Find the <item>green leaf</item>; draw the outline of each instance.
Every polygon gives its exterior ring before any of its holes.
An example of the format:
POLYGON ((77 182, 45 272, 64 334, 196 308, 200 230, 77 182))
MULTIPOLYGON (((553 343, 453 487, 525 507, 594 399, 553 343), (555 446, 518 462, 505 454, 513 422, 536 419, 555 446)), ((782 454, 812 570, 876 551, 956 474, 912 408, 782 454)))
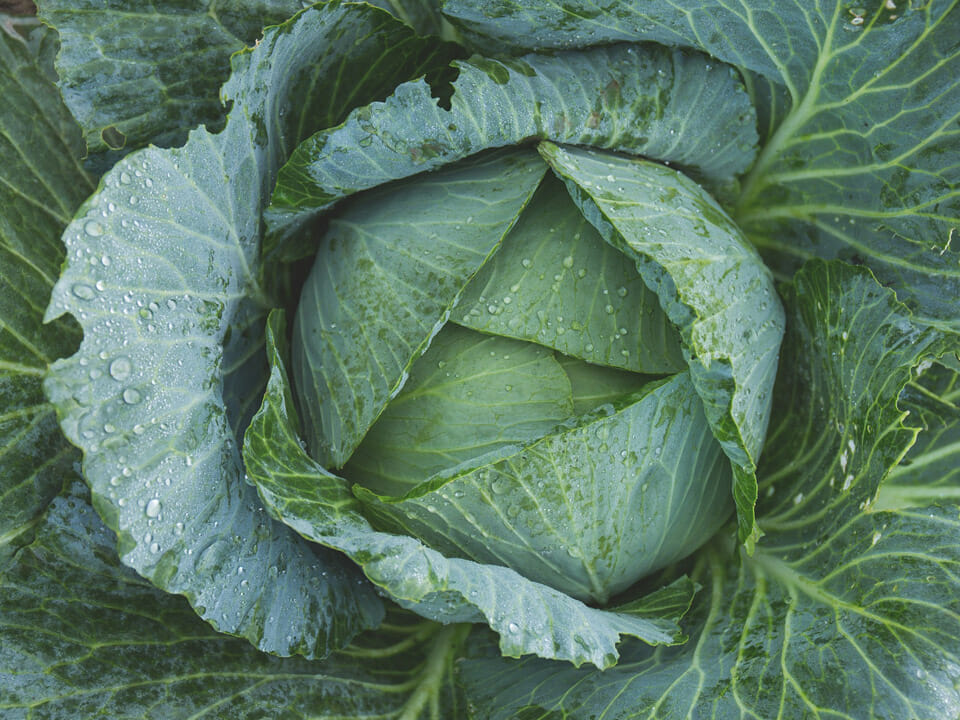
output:
POLYGON ((701 188, 683 175, 663 166, 595 152, 540 143, 541 153, 563 180, 586 218, 612 246, 634 259, 646 285, 656 292, 666 314, 680 331, 693 380, 714 433, 734 467, 733 494, 738 514, 740 538, 749 551, 759 534, 754 519, 756 492, 755 467, 765 436, 783 326, 783 312, 767 269, 734 224, 701 188))
POLYGON ((9 720, 41 717, 131 720, 197 717, 228 720, 250 720, 267 717, 310 717, 319 720, 339 720, 375 717, 409 720, 464 716, 465 709, 453 677, 453 663, 468 628, 461 626, 441 627, 391 612, 391 626, 360 637, 356 644, 323 663, 279 658, 258 651, 247 642, 216 633, 198 618, 184 599, 163 593, 119 563, 113 534, 100 523, 85 497, 84 488, 75 486, 71 492, 54 500, 34 540, 0 576, 0 711, 9 720))
POLYGON ((370 4, 388 11, 414 29, 418 34, 422 35, 448 33, 449 24, 445 21, 440 12, 440 0, 372 0, 370 4))
POLYGON ((43 328, 43 314, 65 253, 58 237, 78 206, 94 186, 78 162, 83 147, 79 131, 49 77, 50 51, 56 47, 55 33, 39 26, 31 32, 31 45, 5 32, 0 32, 0 152, 0 314, 0 558, 17 545, 72 471, 77 455, 61 435, 53 408, 44 398, 42 384, 48 362, 74 351, 81 336, 75 323, 67 319, 43 328))
POLYGON ((558 356, 558 360, 569 378, 571 384, 575 415, 581 415, 607 403, 617 403, 625 395, 635 392, 655 378, 612 368, 592 364, 565 356, 558 356))
POLYGON ((298 436, 300 422, 292 402, 283 362, 273 340, 282 334, 281 316, 274 312, 268 325, 268 347, 271 363, 271 375, 262 406, 244 437, 244 454, 247 470, 268 510, 307 538, 344 552, 361 566, 368 578, 402 606, 442 623, 485 622, 500 636, 500 652, 511 657, 534 653, 543 657, 563 659, 578 665, 588 662, 607 668, 617 661, 616 645, 621 635, 632 635, 654 644, 680 641, 675 624, 665 620, 644 618, 589 608, 568 595, 531 581, 509 569, 444 556, 413 538, 374 531, 360 512, 360 502, 353 497, 347 482, 329 473, 307 455, 298 436))
POLYGON ((573 0, 560 4, 544 0, 447 0, 443 11, 463 29, 485 37, 479 44, 497 52, 645 41, 695 48, 766 78, 772 85, 761 94, 789 96, 789 109, 763 115, 777 118, 756 163, 746 180, 736 215, 739 224, 785 275, 810 256, 856 258, 870 266, 924 321, 957 331, 960 327, 954 299, 960 294, 958 239, 960 208, 960 131, 956 125, 960 114, 960 14, 956 0, 856 4, 837 0, 815 4, 792 1, 764 7, 702 0, 661 1, 573 0))
MULTIPOLYGON (((79 353, 54 365, 46 390, 58 408, 65 434, 84 451, 84 472, 98 510, 119 535, 122 560, 165 590, 184 594, 198 612, 223 632, 242 635, 269 652, 323 656, 382 619, 382 604, 348 561, 333 552, 320 552, 264 513, 253 489, 245 483, 238 438, 266 380, 262 329, 269 303, 257 280, 261 213, 281 163, 298 137, 286 108, 300 101, 300 90, 309 85, 319 94, 303 105, 307 110, 330 100, 324 91, 348 81, 341 68, 384 63, 391 71, 354 88, 365 97, 408 76, 412 32, 379 9, 332 3, 304 11, 289 23, 269 31, 256 49, 233 56, 234 72, 223 93, 234 105, 222 134, 196 130, 182 149, 150 148, 122 159, 108 174, 64 234, 69 260, 54 290, 48 319, 69 311, 79 320, 85 335, 79 353)), ((421 41, 420 60, 435 53, 433 43, 421 41)))
POLYGON ((702 56, 651 46, 621 46, 504 61, 479 58, 453 63, 459 73, 448 110, 442 108, 424 80, 401 85, 386 101, 355 110, 342 125, 319 133, 300 145, 281 172, 267 217, 272 234, 264 251, 295 259, 308 253, 303 247, 279 248, 305 221, 345 196, 393 180, 437 168, 488 148, 506 146, 541 138, 631 152, 692 167, 711 180, 726 180, 749 167, 756 138, 753 110, 734 71, 702 56), (695 110, 701 105, 712 107, 709 114, 695 110))
POLYGON ((958 389, 959 373, 939 365, 930 366, 904 391, 903 402, 909 410, 923 420, 923 428, 917 442, 910 450, 903 462, 891 471, 882 484, 873 507, 877 509, 895 510, 937 503, 960 503, 960 393, 958 389))
POLYGON ((427 352, 412 366, 406 387, 386 408, 342 471, 345 478, 384 495, 402 495, 436 474, 497 449, 538 439, 574 414, 570 380, 549 349, 496 336, 483 335, 449 324, 438 335, 427 352))
POLYGON ((562 183, 549 175, 502 246, 469 284, 457 306, 455 322, 482 332, 533 341, 589 362, 645 373, 672 373, 686 368, 681 350, 679 334, 660 307, 656 295, 645 286, 632 261, 603 240, 571 200, 562 183))
POLYGON ((293 371, 306 422, 306 436, 313 456, 325 467, 342 467, 372 424, 406 381, 412 364, 424 352, 449 315, 463 289, 511 227, 542 178, 546 167, 532 151, 504 151, 475 158, 451 168, 366 194, 333 221, 318 250, 313 269, 301 293, 294 329, 293 371))
POLYGON ((690 577, 704 585, 684 625, 692 639, 682 647, 652 651, 636 645, 626 648, 619 666, 604 673, 572 671, 560 665, 537 661, 511 662, 489 657, 465 662, 463 668, 471 704, 482 719, 610 716, 617 719, 663 717, 761 718, 866 717, 953 719, 960 711, 957 683, 960 663, 960 574, 960 546, 953 540, 960 531, 960 509, 955 503, 881 512, 869 506, 882 476, 911 446, 917 431, 903 426, 898 397, 920 359, 943 351, 942 337, 915 324, 908 311, 865 270, 814 261, 798 274, 787 306, 792 309, 783 354, 774 425, 762 469, 764 496, 759 508, 767 535, 752 557, 742 555, 739 566, 732 566, 721 544, 704 548, 690 577))
POLYGON ((201 124, 221 129, 224 115, 218 91, 230 73, 230 55, 259 39, 265 25, 281 23, 303 7, 299 0, 236 0, 225 7, 208 0, 188 6, 172 0, 161 0, 147 4, 133 0, 114 0, 107 5, 99 0, 38 0, 40 16, 60 33, 62 47, 56 63, 65 102, 80 123, 90 153, 122 149, 127 152, 151 143, 165 147, 184 143, 189 130, 201 124))
POLYGON ((613 406, 606 406, 539 440, 497 451, 414 489, 403 498, 384 498, 354 487, 375 527, 415 537, 449 557, 464 557, 484 564, 509 566, 531 580, 553 587, 582 600, 603 604, 641 578, 688 555, 712 535, 730 516, 730 467, 713 435, 687 371, 664 381, 652 383, 613 406))

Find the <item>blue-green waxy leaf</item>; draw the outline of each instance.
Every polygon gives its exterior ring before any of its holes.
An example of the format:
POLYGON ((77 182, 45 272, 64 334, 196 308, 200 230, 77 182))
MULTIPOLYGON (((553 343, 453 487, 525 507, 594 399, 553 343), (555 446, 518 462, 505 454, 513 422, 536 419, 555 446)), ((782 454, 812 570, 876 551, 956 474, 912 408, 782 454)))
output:
POLYGON ((164 146, 182 143, 190 129, 202 123, 222 126, 224 111, 219 99, 219 89, 230 73, 230 55, 259 39, 263 26, 282 22, 304 7, 299 0, 235 0, 226 8, 208 0, 188 6, 169 0, 145 3, 134 0, 115 0, 108 4, 95 0, 38 0, 41 17, 58 31, 62 45, 57 64, 64 100, 81 125, 88 148, 93 153, 121 149, 128 151, 152 143, 164 146))
POLYGON ((339 720, 375 717, 426 720, 465 717, 464 700, 453 676, 453 659, 460 653, 469 626, 439 626, 406 613, 390 612, 391 628, 360 636, 355 644, 322 663, 298 658, 279 658, 259 651, 246 641, 219 634, 198 618, 185 600, 162 592, 118 562, 115 535, 100 523, 80 483, 53 501, 33 540, 0 576, 0 710, 5 720, 32 720, 36 718, 108 718, 112 720, 166 720, 186 718, 217 720, 254 720, 258 718, 309 717, 318 720, 339 720))
POLYGON ((546 178, 515 227, 494 256, 468 285, 452 317, 456 322, 479 331, 536 342, 589 362, 645 373, 675 373, 686 368, 677 331, 660 307, 656 295, 644 285, 633 261, 605 242, 582 215, 559 180, 551 175, 546 178))
MULTIPOLYGON (((462 666, 475 717, 488 719, 565 717, 578 720, 601 716, 626 720, 662 717, 707 718, 923 718, 951 720, 960 713, 960 544, 960 508, 951 497, 929 505, 880 510, 872 503, 884 475, 905 455, 918 430, 906 426, 898 400, 919 361, 943 352, 943 337, 917 324, 906 309, 864 269, 816 261, 799 273, 786 299, 790 311, 768 449, 761 465, 761 499, 758 508, 766 533, 756 552, 733 567, 720 546, 703 549, 690 577, 704 586, 683 624, 692 638, 682 647, 651 651, 638 645, 626 647, 620 665, 606 672, 576 671, 540 661, 509 662, 493 657, 466 661, 462 666)), ((943 487, 938 472, 924 475, 919 467, 914 487, 943 487)), ((925 448, 925 452, 950 452, 949 444, 925 448)))
POLYGON ((762 134, 769 138, 746 179, 736 215, 741 226, 780 272, 789 273, 808 256, 837 257, 867 263, 925 321, 955 330, 960 326, 955 300, 960 295, 957 238, 960 209, 960 130, 956 124, 960 114, 960 15, 956 0, 855 3, 842 1, 731 4, 716 0, 574 0, 558 3, 547 0, 447 0, 443 11, 464 30, 485 37, 475 41, 498 52, 648 41, 697 49, 744 69, 755 100, 766 117, 762 134))
POLYGON ((335 219, 322 240, 310 275, 303 287, 294 326, 293 370, 306 422, 307 439, 313 456, 326 467, 340 467, 349 458, 370 426, 406 382, 412 362, 424 352, 449 315, 463 289, 512 226, 542 178, 547 167, 532 150, 491 153, 440 172, 369 193, 335 219))
MULTIPOLYGON (((514 567, 527 578, 554 587, 574 597, 602 604, 646 575, 688 555, 714 533, 730 516, 730 466, 713 435, 687 371, 638 391, 536 441, 490 453, 464 468, 430 480, 401 498, 385 498, 363 489, 355 488, 375 526, 416 537, 449 557, 466 557, 479 563, 514 567)), ((436 423, 437 433, 453 418, 443 418, 436 423)))
POLYGON ((16 545, 72 472, 75 452, 61 435, 53 408, 44 398, 42 384, 48 363, 75 350, 80 335, 75 323, 65 319, 50 327, 42 327, 43 312, 64 255, 59 236, 76 209, 94 186, 77 161, 82 152, 80 133, 48 75, 56 40, 53 32, 39 26, 30 32, 30 43, 15 34, 0 32, 0 229, 0 559, 16 545))
MULTIPOLYGON (((257 48, 234 56, 234 72, 223 93, 234 104, 222 134, 195 130, 184 147, 171 150, 150 148, 122 159, 107 175, 64 233, 68 261, 53 293, 48 319, 70 312, 85 330, 79 353, 53 366, 46 390, 59 411, 64 432, 84 452, 83 467, 97 510, 118 534, 122 560, 163 589, 185 595, 197 611, 220 630, 248 638, 264 651, 324 656, 382 618, 383 605, 349 562, 336 553, 320 551, 265 514, 253 488, 245 483, 238 439, 267 379, 262 330, 269 303, 257 276, 261 215, 278 168, 304 128, 286 112, 307 82, 321 95, 301 109, 328 102, 323 91, 341 83, 340 68, 383 62, 391 72, 353 88, 368 99, 408 75, 412 32, 379 9, 333 3, 306 10, 285 25, 269 30, 257 48), (396 50, 381 43, 396 37, 396 50)), ((422 57, 433 54, 432 42, 420 41, 422 57)))
MULTIPOLYGON (((308 219, 347 195, 397 179, 443 166, 487 148, 507 146, 538 138, 626 151, 689 166, 711 180, 724 181, 749 167, 756 140, 753 111, 734 71, 701 55, 647 46, 621 46, 504 61, 477 58, 453 64, 459 71, 449 109, 442 109, 423 80, 402 85, 385 101, 355 110, 342 125, 319 133, 302 144, 281 171, 267 216, 272 235, 264 249, 270 255, 308 219), (709 105, 710 114, 693 109, 709 105)), ((278 250, 290 258, 307 254, 301 246, 278 250)))
POLYGON ((298 436, 299 421, 291 396, 283 361, 273 340, 284 333, 279 314, 274 313, 268 327, 268 346, 272 370, 262 406, 245 434, 244 455, 247 470, 268 510, 310 540, 341 550, 359 564, 369 579, 402 606, 439 622, 484 622, 499 635, 499 651, 514 658, 531 653, 580 665, 587 662, 603 668, 615 664, 618 655, 616 647, 622 634, 637 637, 649 643, 669 643, 681 640, 672 621, 593 609, 564 593, 532 581, 507 568, 447 557, 412 538, 375 531, 361 513, 361 503, 353 496, 347 482, 329 473, 306 453, 298 436))
POLYGON ((759 535, 754 518, 754 504, 757 498, 755 467, 766 434, 783 325, 783 311, 769 274, 754 250, 717 204, 695 183, 667 167, 616 156, 541 143, 541 152, 565 183, 578 206, 606 240, 634 260, 643 279, 658 296, 665 313, 680 331, 694 384, 703 401, 708 421, 734 467, 733 493, 740 526, 740 539, 750 548, 759 535))
POLYGON ((386 408, 342 471, 345 478, 384 495, 403 495, 432 476, 500 448, 539 439, 575 413, 570 379, 549 349, 493 335, 482 335, 451 324, 440 331, 428 351, 412 366, 406 387, 386 408))

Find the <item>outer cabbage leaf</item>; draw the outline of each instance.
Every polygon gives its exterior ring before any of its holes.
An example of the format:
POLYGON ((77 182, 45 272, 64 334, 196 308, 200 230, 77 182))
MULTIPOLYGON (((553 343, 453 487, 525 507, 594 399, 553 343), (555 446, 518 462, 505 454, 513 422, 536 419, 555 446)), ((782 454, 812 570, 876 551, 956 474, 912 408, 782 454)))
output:
POLYGON ((694 386, 702 399, 713 432, 734 466, 733 494, 738 514, 740 539, 750 551, 759 534, 753 514, 757 493, 755 467, 767 429, 784 315, 770 276, 758 255, 715 201, 691 180, 663 166, 595 152, 540 143, 541 153, 563 180, 586 218, 610 244, 633 259, 646 284, 657 293, 663 310, 680 331, 694 386))
POLYGON ((48 362, 74 351, 81 336, 75 323, 65 318, 50 327, 42 327, 43 312, 64 255, 59 235, 94 184, 77 161, 83 151, 79 129, 65 107, 52 80, 52 53, 56 47, 55 33, 39 26, 30 32, 30 43, 0 31, 0 152, 0 249, 0 559, 23 540, 28 530, 71 473, 76 454, 60 433, 54 409, 43 396, 42 383, 48 362))
POLYGON ((681 640, 672 621, 590 608, 565 594, 529 580, 507 568, 446 557, 413 538, 375 531, 361 513, 360 505, 346 481, 329 473, 306 453, 298 435, 300 426, 277 341, 285 336, 282 315, 274 311, 268 324, 268 348, 271 359, 271 373, 264 401, 245 435, 244 454, 247 470, 269 511, 310 540, 341 550, 361 566, 368 578, 402 606, 439 622, 486 622, 499 636, 500 653, 513 657, 534 653, 540 656, 567 660, 578 666, 588 661, 600 668, 612 666, 618 657, 616 645, 621 635, 636 636, 650 643, 669 643, 681 640))
POLYGON ((603 673, 574 671, 558 664, 532 660, 516 663, 489 656, 465 662, 464 671, 474 715, 485 719, 610 717, 615 719, 667 717, 708 718, 918 717, 947 720, 960 713, 960 589, 957 582, 960 559, 958 506, 948 503, 880 512, 870 505, 886 472, 898 462, 914 441, 918 429, 904 426, 898 398, 920 359, 943 351, 942 337, 916 325, 909 312, 865 270, 815 261, 798 273, 788 305, 791 309, 773 426, 761 471, 763 496, 760 508, 767 536, 754 554, 733 567, 720 546, 703 549, 691 576, 705 586, 687 617, 691 639, 684 647, 654 650, 631 645, 618 667, 603 673))
POLYGON ((5 720, 105 717, 114 720, 166 720, 191 717, 213 720, 250 720, 267 717, 310 717, 319 720, 339 720, 375 717, 411 720, 463 717, 466 710, 453 676, 453 661, 469 628, 459 626, 443 627, 391 613, 391 627, 358 638, 356 644, 322 663, 295 658, 282 659, 258 651, 247 642, 216 633, 198 618, 184 599, 161 592, 118 562, 114 534, 101 524, 86 499, 85 488, 79 484, 53 502, 34 539, 0 577, 0 709, 5 720))
POLYGON ((37 0, 41 17, 60 32, 62 47, 56 63, 64 100, 83 128, 84 138, 91 153, 122 149, 126 152, 153 143, 164 147, 183 143, 189 130, 200 124, 223 127, 223 110, 217 93, 230 74, 230 55, 259 39, 264 26, 282 22, 304 6, 299 0, 234 0, 227 5, 211 0, 189 4, 167 0, 145 3, 134 0, 113 0, 108 4, 98 0, 37 0))
POLYGON ((689 166, 711 180, 724 181, 749 167, 756 141, 753 111, 734 71, 703 56, 651 46, 622 46, 501 61, 477 57, 452 64, 459 72, 447 110, 441 107, 424 80, 403 84, 385 101, 355 110, 342 125, 317 134, 301 144, 281 171, 267 216, 271 234, 264 248, 268 256, 276 252, 289 259, 309 254, 308 246, 281 247, 306 221, 345 196, 393 180, 437 168, 488 148, 507 146, 539 138, 630 152, 689 166), (710 114, 699 110, 708 105, 710 114))
POLYGON ((956 245, 960 210, 960 43, 960 13, 956 0, 896 1, 871 3, 823 2, 730 3, 698 0, 573 0, 559 4, 550 0, 447 0, 444 11, 462 27, 486 37, 479 44, 502 50, 557 49, 626 41, 651 41, 699 49, 747 71, 754 98, 760 100, 768 138, 745 183, 735 218, 781 272, 788 273, 808 256, 837 257, 867 263, 925 321, 957 331, 960 325, 954 300, 960 295, 960 254, 956 245))
POLYGON ((53 293, 48 319, 69 311, 79 320, 86 336, 77 355, 55 364, 46 390, 60 412, 64 432, 84 453, 84 472, 98 510, 119 536, 123 561, 164 589, 186 595, 196 610, 222 631, 243 635, 266 651, 323 656, 382 619, 382 604, 348 561, 333 552, 314 553, 314 548, 264 513, 253 489, 245 484, 238 440, 265 380, 262 327, 269 302, 257 279, 261 213, 281 163, 303 130, 302 117, 313 107, 324 107, 346 83, 359 98, 376 97, 436 53, 434 42, 414 41, 410 30, 382 11, 365 6, 331 3, 304 11, 285 25, 270 30, 257 48, 234 56, 234 73, 223 94, 234 104, 222 134, 197 129, 183 148, 163 151, 154 147, 126 157, 110 171, 65 233, 69 261, 53 293), (315 92, 297 113, 288 112, 307 86, 315 92), (391 71, 371 78, 362 69, 379 62, 391 71))

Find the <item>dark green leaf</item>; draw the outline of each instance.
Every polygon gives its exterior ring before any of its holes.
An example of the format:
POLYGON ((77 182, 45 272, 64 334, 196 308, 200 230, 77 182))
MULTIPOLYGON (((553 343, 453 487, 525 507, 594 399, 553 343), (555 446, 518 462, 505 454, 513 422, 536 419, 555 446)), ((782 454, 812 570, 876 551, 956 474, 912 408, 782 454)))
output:
POLYGON ((80 486, 53 502, 34 542, 19 553, 13 566, 0 574, 0 712, 6 720, 32 720, 36 718, 102 718, 106 720, 177 720, 184 718, 239 720, 310 717, 319 720, 358 720, 371 717, 422 720, 463 717, 465 710, 453 677, 453 663, 468 628, 462 626, 440 627, 422 620, 416 623, 393 612, 390 627, 359 638, 356 644, 323 663, 294 659, 282 659, 260 652, 245 641, 218 634, 198 618, 184 599, 163 593, 118 562, 114 535, 99 522, 80 486))
POLYGON ((91 153, 122 149, 127 152, 150 143, 163 146, 183 144, 189 130, 200 124, 222 127, 224 114, 218 91, 230 72, 230 55, 259 39, 265 26, 282 22, 304 6, 297 0, 233 0, 229 5, 210 0, 186 4, 172 0, 159 0, 145 4, 136 0, 67 0, 38 0, 41 17, 60 33, 62 47, 57 62, 64 99, 84 130, 84 137, 91 153))
POLYGON ((94 184, 78 163, 82 148, 80 133, 49 77, 48 63, 57 41, 53 32, 41 27, 31 30, 32 45, 0 30, 0 186, 0 558, 15 546, 72 472, 76 454, 60 433, 53 407, 43 397, 42 383, 48 363, 75 350, 81 336, 75 322, 65 318, 49 327, 42 327, 43 314, 65 253, 59 235, 94 184))

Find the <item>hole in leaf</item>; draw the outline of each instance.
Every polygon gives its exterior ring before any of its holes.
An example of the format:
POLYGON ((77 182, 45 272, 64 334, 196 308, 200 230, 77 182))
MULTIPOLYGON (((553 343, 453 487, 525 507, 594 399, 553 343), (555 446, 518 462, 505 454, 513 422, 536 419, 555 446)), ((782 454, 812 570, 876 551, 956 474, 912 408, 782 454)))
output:
POLYGON ((451 99, 454 93, 454 89, 453 84, 459 75, 460 69, 451 65, 447 65, 427 73, 425 79, 431 90, 431 96, 437 99, 439 107, 444 110, 449 111, 451 107, 451 99))
POLYGON ((117 150, 123 148, 126 142, 126 136, 114 126, 109 126, 101 131, 101 138, 105 144, 113 150, 117 150))

